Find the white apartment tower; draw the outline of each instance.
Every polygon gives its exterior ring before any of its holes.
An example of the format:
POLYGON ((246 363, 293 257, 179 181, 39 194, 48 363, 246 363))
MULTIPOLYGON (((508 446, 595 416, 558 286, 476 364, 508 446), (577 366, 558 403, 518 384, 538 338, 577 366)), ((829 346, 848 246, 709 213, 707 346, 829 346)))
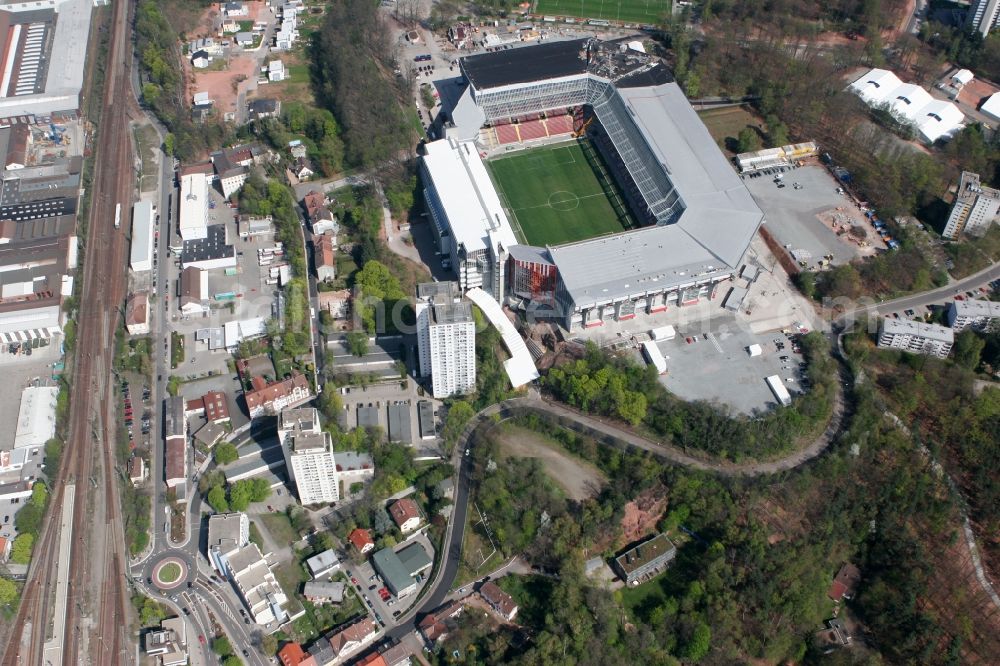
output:
POLYGON ((279 436, 290 480, 294 482, 301 504, 306 505, 334 502, 340 500, 339 483, 330 435, 320 429, 318 411, 314 408, 298 408, 283 411, 280 415, 279 436))
POLYGON ((475 326, 470 303, 461 301, 459 284, 453 282, 420 283, 417 288, 416 315, 420 369, 421 376, 431 378, 433 396, 438 399, 472 393, 476 387, 475 326))
POLYGON ((962 233, 977 237, 983 236, 1000 213, 1000 191, 981 185, 979 175, 971 172, 963 172, 960 181, 955 201, 943 233, 943 237, 952 240, 958 239, 962 233))
POLYGON ((947 357, 952 347, 954 340, 954 331, 950 328, 910 320, 886 318, 882 319, 877 343, 879 347, 897 349, 908 352, 934 356, 941 358, 947 357))
POLYGON ((1000 16, 1000 0, 972 0, 966 18, 966 28, 970 31, 974 31, 978 32, 985 38, 996 25, 1000 16))

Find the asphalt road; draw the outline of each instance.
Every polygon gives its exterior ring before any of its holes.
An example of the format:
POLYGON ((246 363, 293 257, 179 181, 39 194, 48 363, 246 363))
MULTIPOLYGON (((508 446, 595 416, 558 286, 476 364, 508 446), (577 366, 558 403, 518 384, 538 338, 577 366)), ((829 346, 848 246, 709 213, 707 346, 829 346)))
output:
POLYGON ((850 315, 858 315, 863 313, 876 314, 882 316, 911 309, 950 302, 957 295, 976 290, 981 286, 1000 278, 1000 262, 967 277, 940 288, 934 290, 883 302, 864 304, 860 304, 836 318, 840 321, 846 320, 850 315))

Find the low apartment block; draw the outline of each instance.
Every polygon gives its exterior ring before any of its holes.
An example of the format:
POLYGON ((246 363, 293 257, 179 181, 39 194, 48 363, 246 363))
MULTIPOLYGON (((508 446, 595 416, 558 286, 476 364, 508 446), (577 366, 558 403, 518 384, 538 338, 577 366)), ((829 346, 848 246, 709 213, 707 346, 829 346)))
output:
POLYGON ((897 349, 911 353, 923 354, 943 358, 948 356, 954 341, 954 332, 951 328, 920 322, 901 319, 886 318, 881 320, 880 328, 877 343, 879 347, 897 349))
POLYGON ((654 575, 667 566, 676 557, 676 548, 666 535, 660 534, 631 547, 613 560, 613 569, 627 585, 635 585, 650 576, 654 575))
POLYGON ((1000 319, 1000 302, 980 300, 956 300, 949 304, 947 312, 947 320, 954 332, 959 332, 970 326, 976 330, 985 331, 992 330, 1000 319))

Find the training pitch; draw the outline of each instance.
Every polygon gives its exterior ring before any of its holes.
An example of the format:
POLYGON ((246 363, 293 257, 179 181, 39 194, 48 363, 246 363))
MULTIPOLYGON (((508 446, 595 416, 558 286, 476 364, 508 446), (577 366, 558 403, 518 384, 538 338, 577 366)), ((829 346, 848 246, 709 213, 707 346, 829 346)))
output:
POLYGON ((617 212, 611 201, 618 196, 613 184, 605 177, 599 177, 585 155, 581 144, 576 142, 552 147, 537 148, 487 162, 495 183, 510 217, 516 235, 527 244, 538 246, 557 245, 625 230, 620 216, 624 208, 619 198, 617 212))
POLYGON ((671 12, 671 0, 538 0, 534 10, 534 14, 565 16, 616 21, 621 22, 659 25, 664 17, 671 12))

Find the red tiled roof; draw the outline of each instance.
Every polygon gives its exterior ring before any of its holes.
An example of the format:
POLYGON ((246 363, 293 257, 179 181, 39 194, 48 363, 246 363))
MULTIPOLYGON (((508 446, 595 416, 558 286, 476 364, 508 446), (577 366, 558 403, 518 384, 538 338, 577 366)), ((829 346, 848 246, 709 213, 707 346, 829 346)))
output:
POLYGON ((334 651, 338 656, 349 644, 357 642, 362 642, 368 637, 376 633, 378 629, 373 619, 367 617, 330 636, 330 644, 334 651))
POLYGON ((227 399, 224 393, 217 391, 212 391, 205 394, 202 399, 204 404, 205 413, 205 417, 209 422, 226 420, 230 419, 227 399))
POLYGON ((254 390, 245 394, 247 406, 252 411, 258 407, 266 405, 281 397, 289 395, 297 388, 303 388, 308 389, 308 380, 303 374, 299 373, 287 379, 258 388, 258 379, 262 379, 257 377, 253 379, 254 390))
POLYGON ((126 310, 126 326, 147 323, 148 321, 147 315, 148 311, 148 295, 144 292, 139 292, 129 299, 126 310))
POLYGON ((303 649, 299 644, 290 642, 285 644, 277 653, 278 658, 283 666, 300 666, 309 655, 303 649))
POLYGON ((412 499, 404 498, 393 503, 389 508, 389 513, 398 526, 402 526, 408 520, 412 518, 419 518, 420 514, 416 504, 412 499))
POLYGON ((356 528, 349 534, 348 539, 357 550, 362 551, 367 546, 373 546, 374 542, 369 531, 364 529, 356 528))
POLYGON ((358 666, 388 666, 381 654, 377 653, 372 653, 359 659, 354 663, 358 666))
POLYGON ((314 258, 317 267, 322 266, 330 266, 331 267, 335 265, 335 254, 332 235, 324 234, 314 238, 315 246, 314 258))
POLYGON ((185 405, 185 411, 188 412, 200 411, 205 409, 205 404, 203 398, 198 398, 187 401, 185 405))
POLYGON ((510 595, 505 592, 493 582, 489 581, 484 584, 480 589, 480 595, 504 617, 510 617, 517 611, 518 607, 510 595))
POLYGON ((204 174, 206 175, 214 173, 214 166, 212 162, 204 162, 204 163, 182 166, 178 172, 181 177, 194 174, 204 174))
POLYGON ((185 458, 186 438, 182 437, 171 437, 166 440, 165 451, 166 462, 165 469, 165 476, 166 480, 182 480, 186 477, 185 458))

